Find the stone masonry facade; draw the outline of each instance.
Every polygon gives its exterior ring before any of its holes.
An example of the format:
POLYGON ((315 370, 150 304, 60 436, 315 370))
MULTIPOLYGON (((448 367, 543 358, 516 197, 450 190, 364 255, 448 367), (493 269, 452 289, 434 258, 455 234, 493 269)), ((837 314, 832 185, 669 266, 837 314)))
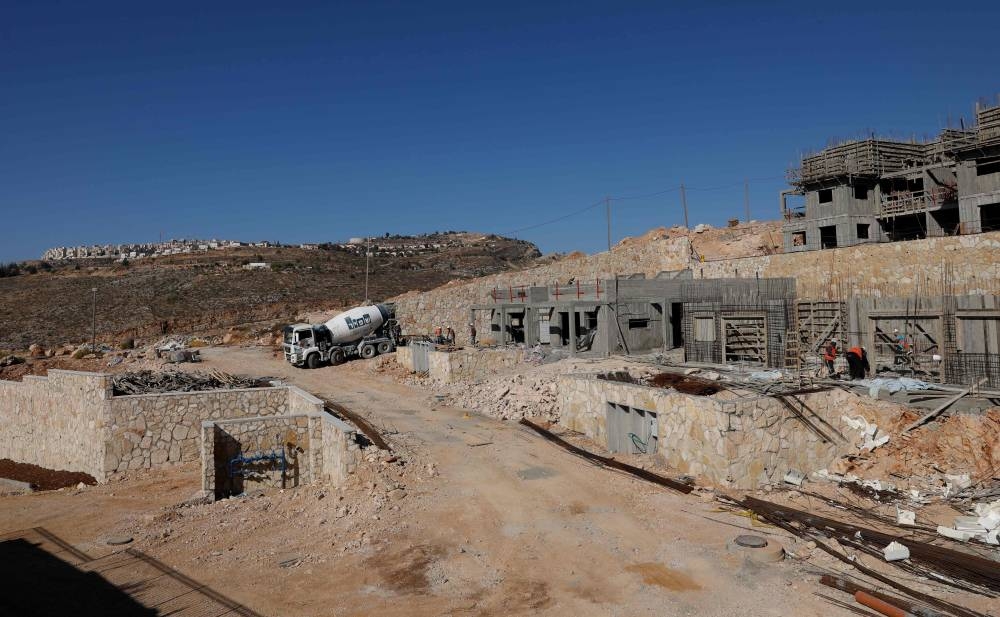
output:
MULTIPOLYGON (((607 444, 608 432, 606 423, 608 402, 657 413, 658 456, 681 473, 691 475, 718 486, 743 489, 753 489, 764 483, 779 482, 787 471, 794 469, 808 473, 825 467, 841 455, 855 449, 851 444, 838 440, 826 442, 809 430, 775 399, 767 397, 731 399, 689 395, 672 390, 597 379, 594 375, 571 375, 561 377, 558 384, 561 425, 584 434, 602 444, 607 444)), ((809 408, 843 433, 849 431, 838 410, 850 394, 836 390, 800 397, 809 408)))

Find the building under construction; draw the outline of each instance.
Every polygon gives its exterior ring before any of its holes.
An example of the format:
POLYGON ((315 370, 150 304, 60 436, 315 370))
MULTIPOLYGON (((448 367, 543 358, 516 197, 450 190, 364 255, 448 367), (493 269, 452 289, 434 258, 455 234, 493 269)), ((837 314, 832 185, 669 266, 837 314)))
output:
POLYGON ((883 242, 975 233, 1000 229, 1000 107, 976 106, 976 124, 973 128, 945 129, 934 140, 923 142, 904 142, 872 137, 840 144, 803 158, 800 167, 789 171, 789 181, 793 188, 781 194, 784 248, 786 252, 833 248, 871 242, 883 242))

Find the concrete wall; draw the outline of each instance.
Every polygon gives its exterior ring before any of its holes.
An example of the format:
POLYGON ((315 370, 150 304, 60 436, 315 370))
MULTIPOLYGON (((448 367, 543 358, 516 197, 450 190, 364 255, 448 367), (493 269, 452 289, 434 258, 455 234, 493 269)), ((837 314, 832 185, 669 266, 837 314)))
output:
MULTIPOLYGON (((651 279, 661 272, 680 270, 688 266, 691 260, 691 245, 687 238, 663 238, 644 243, 632 243, 616 247, 613 251, 587 256, 574 256, 543 266, 466 281, 455 281, 427 293, 411 292, 395 298, 397 315, 406 333, 431 333, 435 326, 454 327, 459 344, 468 344, 469 309, 473 306, 493 303, 491 292, 496 288, 506 292, 510 287, 547 285, 558 283, 565 287, 573 278, 592 283, 598 279, 613 279, 616 275, 642 273, 651 279)), ((488 321, 479 321, 477 325, 479 339, 491 338, 488 321)))
MULTIPOLYGON (((854 449, 853 445, 839 440, 826 444, 784 408, 778 400, 766 397, 726 400, 724 393, 713 397, 687 395, 671 390, 596 379, 593 375, 561 376, 558 386, 560 401, 560 423, 572 430, 583 433, 605 446, 607 442, 606 414, 609 402, 658 413, 658 455, 679 472, 704 478, 717 485, 734 488, 751 489, 763 483, 779 481, 790 468, 808 472, 823 468, 840 455, 854 449)), ((850 394, 835 390, 800 397, 811 409, 846 434, 839 410, 850 394)))
POLYGON ((107 375, 73 371, 51 370, 47 377, 26 376, 22 382, 0 381, 0 457, 53 469, 85 472, 100 480, 105 479, 103 447, 107 422, 106 410, 111 397, 110 380, 107 375))
POLYGON ((436 380, 446 383, 457 381, 469 381, 478 380, 517 366, 523 362, 524 350, 520 348, 482 349, 471 348, 452 352, 434 351, 428 353, 429 369, 429 377, 436 380))
POLYGON ((201 428, 202 487, 207 496, 217 498, 262 488, 287 488, 317 484, 342 485, 356 469, 360 454, 353 427, 324 412, 315 412, 278 416, 242 418, 203 422, 201 428), (285 468, 282 472, 280 461, 270 459, 248 464, 232 466, 233 459, 241 455, 278 454, 285 453, 285 468), (242 468, 246 471, 242 474, 230 472, 242 468))

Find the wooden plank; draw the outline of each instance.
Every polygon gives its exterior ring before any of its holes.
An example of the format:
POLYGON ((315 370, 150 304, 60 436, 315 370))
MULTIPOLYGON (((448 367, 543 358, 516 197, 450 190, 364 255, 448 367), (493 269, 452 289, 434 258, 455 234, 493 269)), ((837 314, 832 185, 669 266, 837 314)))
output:
POLYGON ((937 416, 953 404, 970 393, 972 389, 988 381, 987 377, 978 381, 974 386, 964 389, 954 396, 950 398, 937 407, 903 429, 902 434, 906 434, 913 429, 918 427, 937 416))

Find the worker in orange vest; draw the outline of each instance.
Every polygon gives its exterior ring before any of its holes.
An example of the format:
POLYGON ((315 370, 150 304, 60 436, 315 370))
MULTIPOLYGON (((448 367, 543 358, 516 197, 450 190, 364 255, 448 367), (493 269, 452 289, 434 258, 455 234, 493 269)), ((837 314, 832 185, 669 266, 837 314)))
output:
POLYGON ((828 370, 828 376, 833 377, 835 373, 834 366, 838 351, 836 342, 832 340, 829 340, 824 350, 823 360, 828 370))
POLYGON ((862 347, 855 346, 849 349, 846 354, 846 358, 848 363, 850 377, 852 380, 857 379, 864 379, 870 371, 870 367, 866 350, 862 347))

